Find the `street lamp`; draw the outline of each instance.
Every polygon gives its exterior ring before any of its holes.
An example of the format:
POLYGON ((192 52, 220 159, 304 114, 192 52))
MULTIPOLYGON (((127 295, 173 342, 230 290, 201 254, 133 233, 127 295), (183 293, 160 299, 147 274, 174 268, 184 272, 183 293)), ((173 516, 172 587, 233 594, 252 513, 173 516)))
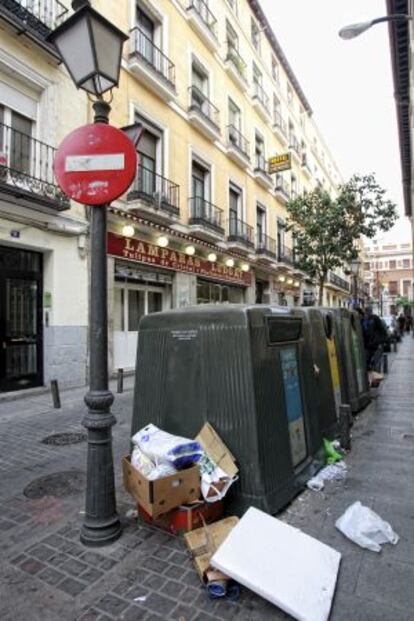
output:
POLYGON ((391 14, 393 15, 386 16, 363 22, 359 23, 352 24, 344 27, 340 29, 338 33, 341 38, 347 40, 354 38, 358 36, 375 25, 379 23, 393 21, 409 20, 413 18, 409 15, 403 14, 391 14))
POLYGON ((355 258, 351 260, 350 264, 350 268, 353 278, 353 293, 354 303, 353 301, 354 308, 357 307, 358 303, 358 275, 361 264, 361 262, 359 258, 355 258))
MULTIPOLYGON (((107 204, 90 206, 91 267, 90 328, 89 332, 90 364, 89 390, 84 399, 88 409, 82 422, 88 431, 87 476, 85 514, 80 537, 83 544, 91 546, 102 546, 111 543, 121 535, 121 525, 116 509, 111 427, 117 422, 110 410, 114 397, 108 386, 107 300, 107 204)), ((111 105, 103 99, 103 94, 118 85, 123 43, 128 37, 91 7, 88 0, 73 0, 74 14, 49 35, 50 42, 54 43, 76 87, 84 90, 94 99, 93 108, 95 113, 94 122, 108 124, 111 105)))

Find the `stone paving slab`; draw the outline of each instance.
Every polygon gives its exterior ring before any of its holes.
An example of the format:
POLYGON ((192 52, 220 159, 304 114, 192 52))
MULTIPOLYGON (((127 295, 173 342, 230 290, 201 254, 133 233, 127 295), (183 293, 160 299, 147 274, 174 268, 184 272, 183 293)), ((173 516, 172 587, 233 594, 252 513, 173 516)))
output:
MULTIPOLYGON (((212 601, 207 597, 181 539, 160 532, 125 516, 133 504, 122 488, 121 456, 128 451, 133 386, 130 380, 126 392, 116 396, 113 410, 119 420, 113 431, 118 507, 124 526, 123 536, 115 543, 102 549, 87 549, 78 541, 84 501, 83 490, 69 497, 30 499, 23 495, 24 488, 37 477, 56 472, 85 469, 86 443, 60 447, 42 444, 42 439, 51 433, 78 432, 84 411, 83 400, 84 388, 62 393, 62 410, 52 410, 47 394, 0 404, 0 619, 7 621, 107 621, 117 619, 127 621, 193 621, 260 621, 290 619, 283 612, 244 589, 238 603, 212 601)), ((414 483, 412 475, 414 463, 414 389, 412 378, 414 339, 405 338, 397 355, 390 355, 390 373, 369 407, 358 416, 353 428, 353 450, 347 457, 348 475, 345 481, 328 483, 322 492, 305 491, 278 517, 335 548, 343 554, 331 621, 406 621, 413 619, 414 588, 414 483), (385 546, 380 555, 363 550, 345 538, 334 526, 335 521, 355 499, 370 506, 391 523, 402 539, 397 546, 385 546)))

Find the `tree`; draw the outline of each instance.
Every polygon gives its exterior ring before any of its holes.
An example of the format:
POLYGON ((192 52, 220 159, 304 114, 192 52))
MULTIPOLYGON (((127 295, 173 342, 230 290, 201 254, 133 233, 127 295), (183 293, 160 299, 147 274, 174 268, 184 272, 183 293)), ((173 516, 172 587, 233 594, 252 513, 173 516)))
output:
POLYGON ((317 278, 319 289, 319 305, 322 305, 324 285, 329 271, 347 264, 359 255, 355 244, 362 236, 373 238, 380 231, 387 231, 392 227, 397 218, 396 204, 385 198, 385 190, 378 185, 373 174, 363 175, 356 174, 346 183, 340 187, 337 197, 333 198, 323 188, 317 188, 311 192, 299 196, 287 203, 288 219, 286 230, 292 231, 295 241, 295 253, 297 266, 313 278, 317 278))

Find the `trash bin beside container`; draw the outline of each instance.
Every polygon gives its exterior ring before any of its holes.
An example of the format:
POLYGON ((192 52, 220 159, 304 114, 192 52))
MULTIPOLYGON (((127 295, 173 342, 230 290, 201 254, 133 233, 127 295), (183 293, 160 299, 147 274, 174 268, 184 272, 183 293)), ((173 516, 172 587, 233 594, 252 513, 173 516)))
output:
POLYGON ((241 514, 252 505, 274 514, 293 498, 307 480, 323 463, 322 438, 317 420, 314 377, 311 357, 303 342, 301 317, 294 317, 292 311, 284 307, 236 305, 205 305, 151 314, 141 319, 137 358, 132 433, 151 422, 171 433, 194 438, 206 421, 210 422, 238 460, 241 478, 231 489, 227 498, 233 511, 241 514))
POLYGON ((335 342, 336 328, 332 313, 325 309, 313 307, 294 309, 295 314, 304 317, 304 338, 311 352, 315 369, 317 384, 318 416, 323 436, 330 440, 339 434, 339 408, 342 401, 337 352, 337 346, 335 342))
POLYGON ((331 309, 335 318, 336 325, 339 338, 339 357, 341 361, 340 369, 341 379, 341 384, 343 384, 348 395, 348 402, 351 406, 352 412, 357 413, 362 409, 370 402, 368 378, 365 359, 362 330, 358 313, 355 311, 349 311, 343 308, 331 309))

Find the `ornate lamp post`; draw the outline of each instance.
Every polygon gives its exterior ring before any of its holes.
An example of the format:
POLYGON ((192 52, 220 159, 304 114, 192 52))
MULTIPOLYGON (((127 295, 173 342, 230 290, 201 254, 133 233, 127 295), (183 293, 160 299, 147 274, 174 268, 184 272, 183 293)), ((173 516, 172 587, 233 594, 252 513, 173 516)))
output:
POLYGON ((355 309, 358 305, 358 275, 361 264, 361 261, 357 258, 351 260, 350 265, 351 272, 353 277, 353 305, 355 309))
MULTIPOLYGON (((90 388, 84 399, 88 409, 83 422, 88 431, 87 481, 85 515, 80 538, 85 545, 101 546, 111 543, 121 535, 121 526, 116 507, 112 445, 112 428, 116 420, 110 409, 115 398, 108 387, 107 324, 107 232, 107 214, 106 205, 92 205, 91 210, 91 293, 89 338, 90 342, 90 388)), ((123 43, 128 37, 91 7, 88 0, 73 0, 72 5, 75 12, 70 18, 50 34, 49 39, 56 46, 67 69, 76 87, 85 90, 94 100, 93 107, 95 114, 94 122, 108 124, 110 105, 102 98, 105 93, 118 85, 123 43)))

